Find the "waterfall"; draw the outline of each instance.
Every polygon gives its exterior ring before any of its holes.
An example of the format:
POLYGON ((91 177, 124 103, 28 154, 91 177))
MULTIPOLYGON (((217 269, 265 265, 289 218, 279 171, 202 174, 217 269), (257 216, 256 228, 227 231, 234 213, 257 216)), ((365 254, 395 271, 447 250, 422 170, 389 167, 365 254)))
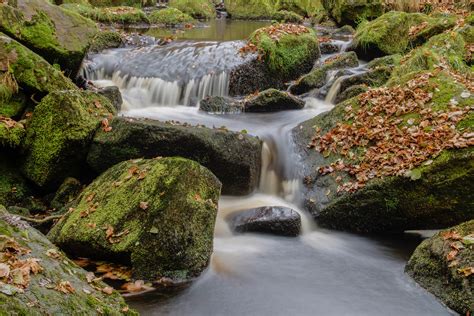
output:
POLYGON ((218 73, 207 74, 200 78, 194 78, 182 84, 179 80, 169 81, 154 77, 138 77, 126 75, 122 75, 121 71, 116 71, 110 76, 106 75, 105 69, 91 70, 84 68, 83 73, 86 78, 94 81, 105 80, 109 81, 120 89, 125 96, 131 98, 138 100, 141 107, 158 106, 192 105, 207 96, 224 96, 228 95, 229 79, 229 73, 225 71, 218 73))
POLYGON ((326 96, 325 101, 332 104, 335 102, 337 95, 339 92, 341 85, 342 81, 348 76, 341 76, 336 79, 332 85, 326 96))

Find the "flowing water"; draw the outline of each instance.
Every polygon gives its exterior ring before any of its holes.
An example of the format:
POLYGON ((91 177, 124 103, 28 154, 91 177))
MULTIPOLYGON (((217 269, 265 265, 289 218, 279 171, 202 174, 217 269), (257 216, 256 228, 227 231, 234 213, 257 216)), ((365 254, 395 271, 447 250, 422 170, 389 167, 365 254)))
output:
POLYGON ((179 121, 218 127, 225 126, 229 129, 239 131, 244 129, 264 140, 261 181, 258 190, 253 194, 243 197, 222 196, 220 200, 214 239, 214 251, 209 268, 189 287, 180 291, 156 292, 127 298, 130 305, 145 315, 424 315, 447 315, 452 314, 432 296, 413 282, 403 272, 405 263, 420 240, 419 236, 407 234, 389 238, 362 236, 318 228, 301 207, 299 183, 301 179, 299 160, 293 146, 291 130, 302 122, 332 108, 332 103, 314 98, 307 98, 304 110, 262 114, 244 114, 212 115, 201 112, 194 105, 198 99, 206 95, 227 95, 228 73, 232 67, 246 60, 236 52, 242 41, 220 42, 213 38, 205 38, 205 41, 180 41, 164 47, 155 46, 138 49, 123 49, 111 50, 92 56, 84 69, 84 74, 98 85, 114 84, 120 87, 125 101, 122 114, 127 116, 179 121), (232 234, 225 219, 231 213, 255 207, 272 205, 289 206, 302 215, 302 233, 297 239, 258 234, 232 234))

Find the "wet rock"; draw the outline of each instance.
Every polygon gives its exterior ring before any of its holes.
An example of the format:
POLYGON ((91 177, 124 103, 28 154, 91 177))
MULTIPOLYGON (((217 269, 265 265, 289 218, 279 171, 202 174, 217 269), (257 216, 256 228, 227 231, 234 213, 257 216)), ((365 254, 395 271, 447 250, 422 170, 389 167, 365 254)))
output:
MULTIPOLYGON (((11 72, 17 84, 25 91, 36 93, 43 95, 56 90, 70 90, 77 89, 73 82, 64 76, 62 72, 50 65, 47 61, 24 46, 4 34, 0 33, 0 61, 8 61, 8 64, 0 62, 0 72, 11 72)), ((12 96, 17 91, 10 91, 12 96)))
POLYGON ((410 259, 406 267, 406 272, 422 286, 441 300, 447 306, 460 314, 467 314, 474 309, 474 283, 472 275, 474 264, 474 219, 459 225, 445 230, 422 242, 417 248, 410 259))
POLYGON ((340 51, 340 47, 337 45, 331 42, 324 42, 320 43, 320 48, 321 54, 332 54, 337 53, 340 51))
POLYGON ((301 26, 297 34, 285 34, 285 30, 279 38, 271 37, 267 34, 279 28, 283 30, 291 26, 283 24, 277 24, 270 27, 258 29, 250 35, 249 42, 256 46, 261 55, 261 59, 255 54, 254 59, 234 68, 231 72, 229 80, 229 91, 230 95, 245 95, 271 88, 282 89, 288 81, 296 79, 299 76, 310 71, 313 67, 314 63, 320 56, 319 44, 314 30, 301 26))
POLYGON ((259 93, 255 96, 248 98, 244 101, 244 112, 272 112, 286 110, 295 110, 304 108, 305 103, 302 99, 298 98, 287 92, 281 91, 274 89, 269 89, 259 93))
POLYGON ((208 96, 199 102, 199 109, 206 112, 211 113, 219 114, 226 113, 238 113, 242 112, 243 107, 241 102, 232 98, 228 97, 216 96, 208 96))
POLYGON ((385 84, 389 79, 393 71, 393 67, 377 67, 377 68, 369 70, 365 72, 353 75, 349 75, 340 82, 340 93, 344 92, 351 87, 356 86, 365 85, 369 87, 379 87, 385 84))
POLYGON ((107 132, 99 130, 94 137, 87 159, 89 165, 98 172, 102 172, 111 166, 121 161, 140 157, 151 158, 159 156, 179 156, 194 160, 211 170, 223 184, 223 194, 238 195, 250 194, 256 187, 259 180, 261 164, 261 154, 262 142, 258 139, 248 135, 220 129, 211 129, 203 127, 194 127, 171 122, 165 123, 153 120, 118 117, 110 121, 111 131, 107 132))
POLYGON ((343 68, 352 67, 356 67, 358 63, 357 55, 353 52, 346 52, 337 55, 326 60, 324 62, 322 65, 318 65, 314 70, 298 79, 295 84, 290 87, 290 92, 297 95, 302 94, 314 89, 323 87, 326 83, 326 79, 329 71, 343 68))
POLYGON ((117 112, 120 112, 122 107, 123 101, 121 93, 119 88, 115 86, 110 86, 101 88, 95 90, 96 93, 103 96, 109 100, 117 112))
POLYGON ((352 35, 356 32, 354 28, 350 25, 345 25, 335 30, 332 34, 334 36, 347 36, 352 35))
POLYGON ((360 84, 359 85, 355 85, 351 86, 338 94, 336 97, 335 102, 337 104, 356 96, 367 91, 369 89, 366 85, 360 84))
POLYGON ((389 12, 370 22, 360 24, 357 29, 353 42, 350 49, 356 51, 360 58, 370 60, 377 57, 394 54, 401 54, 405 53, 411 49, 426 42, 429 38, 446 30, 454 26, 455 22, 455 18, 450 15, 439 15, 429 16, 419 13, 389 12), (424 25, 416 34, 410 34, 411 27, 416 27, 424 25))
POLYGON ((44 0, 18 0, 8 2, 8 5, 4 5, 0 6, 0 31, 1 31, 13 37, 43 57, 51 64, 60 64, 62 69, 71 74, 75 75, 81 64, 82 60, 85 55, 91 41, 98 31, 95 23, 60 7, 52 4, 44 0))
POLYGON ((67 177, 56 192, 50 204, 52 208, 54 208, 57 210, 62 210, 66 205, 70 203, 79 195, 83 188, 83 187, 79 180, 71 177, 67 177))
POLYGON ((0 263, 9 266, 15 259, 23 261, 25 268, 22 272, 23 278, 14 277, 15 271, 12 266, 8 271, 13 283, 7 281, 0 283, 0 305, 3 311, 10 315, 67 315, 78 314, 89 315, 93 314, 124 315, 139 315, 134 311, 129 309, 120 294, 114 291, 106 295, 102 290, 106 291, 111 290, 106 284, 100 281, 87 282, 87 272, 70 260, 43 235, 24 222, 6 212, 4 207, 0 205, 0 229, 2 233, 0 237, 0 254, 9 253, 7 262, 0 259, 0 263), (14 248, 19 252, 24 252, 24 254, 15 253, 14 248), (10 249, 5 249, 6 244, 10 249))
POLYGON ((379 16, 383 13, 383 1, 379 0, 362 0, 358 1, 346 0, 322 0, 323 5, 326 10, 329 14, 339 25, 343 25, 347 24, 355 26, 361 19, 371 20, 379 16))
POLYGON ((66 90, 49 93, 35 108, 32 117, 29 123, 24 143, 24 153, 21 169, 24 175, 40 187, 53 188, 60 185, 67 176, 77 176, 84 172, 85 160, 90 142, 95 132, 101 124, 106 125, 101 121, 116 111, 107 99, 95 93, 88 91, 66 90))
POLYGON ((248 210, 241 212, 229 218, 230 223, 232 230, 242 233, 247 232, 268 233, 277 235, 294 237, 299 235, 301 230, 301 219, 299 213, 287 207, 271 206, 267 206, 248 210))
POLYGON ((196 162, 182 158, 168 158, 140 159, 122 162, 110 168, 93 181, 83 192, 71 211, 53 227, 48 236, 53 242, 69 253, 78 253, 87 257, 131 264, 134 278, 152 280, 164 277, 175 279, 187 279, 197 276, 206 268, 213 250, 213 235, 221 184, 211 172, 196 162), (89 223, 95 223, 96 228, 91 228, 89 223))

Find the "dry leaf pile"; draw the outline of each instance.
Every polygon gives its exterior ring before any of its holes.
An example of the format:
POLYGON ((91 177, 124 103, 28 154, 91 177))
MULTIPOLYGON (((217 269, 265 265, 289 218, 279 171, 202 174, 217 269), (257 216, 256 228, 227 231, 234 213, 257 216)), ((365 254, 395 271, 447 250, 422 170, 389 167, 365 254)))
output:
MULTIPOLYGON (((344 191, 353 192, 360 188, 365 186, 370 179, 396 175, 400 176, 407 175, 408 171, 424 163, 429 164, 442 150, 452 148, 463 148, 474 145, 474 132, 461 132, 456 129, 456 124, 465 118, 468 114, 474 110, 474 106, 468 107, 460 107, 453 103, 445 110, 434 111, 428 104, 432 101, 432 93, 427 92, 425 87, 429 84, 431 73, 427 73, 418 76, 408 82, 405 86, 385 87, 369 90, 359 96, 360 107, 354 108, 349 104, 345 109, 344 121, 337 123, 333 129, 322 135, 319 127, 308 148, 313 148, 327 157, 333 153, 343 157, 329 166, 321 166, 318 171, 322 176, 336 171, 344 171, 355 177, 355 181, 342 182, 342 178, 338 176, 336 180, 339 184, 338 192, 344 191)), ((470 97, 470 93, 466 91, 461 97, 470 97)))
MULTIPOLYGON (((454 230, 453 230, 442 233, 441 235, 444 241, 449 244, 450 250, 446 256, 446 259, 449 263, 448 267, 454 267, 459 266, 460 262, 458 256, 461 252, 470 247, 474 244, 474 234, 470 234, 466 236, 462 236, 454 230)), ((468 277, 474 274, 474 267, 468 266, 457 268, 458 273, 465 277, 468 277)))
POLYGON ((31 279, 30 275, 40 273, 43 269, 40 264, 40 259, 34 258, 21 258, 30 253, 30 249, 23 247, 13 238, 4 235, 0 235, 0 283, 12 285, 17 287, 20 289, 24 289, 28 288, 31 279))

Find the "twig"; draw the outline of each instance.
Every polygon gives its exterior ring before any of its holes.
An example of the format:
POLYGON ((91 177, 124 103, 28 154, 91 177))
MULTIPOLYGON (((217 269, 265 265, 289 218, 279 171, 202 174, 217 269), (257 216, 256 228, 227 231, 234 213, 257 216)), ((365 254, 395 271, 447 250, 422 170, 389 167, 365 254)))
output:
POLYGON ((43 224, 53 220, 62 218, 63 215, 53 215, 46 217, 42 219, 38 219, 24 216, 19 215, 20 219, 21 219, 25 221, 37 224, 43 224))

